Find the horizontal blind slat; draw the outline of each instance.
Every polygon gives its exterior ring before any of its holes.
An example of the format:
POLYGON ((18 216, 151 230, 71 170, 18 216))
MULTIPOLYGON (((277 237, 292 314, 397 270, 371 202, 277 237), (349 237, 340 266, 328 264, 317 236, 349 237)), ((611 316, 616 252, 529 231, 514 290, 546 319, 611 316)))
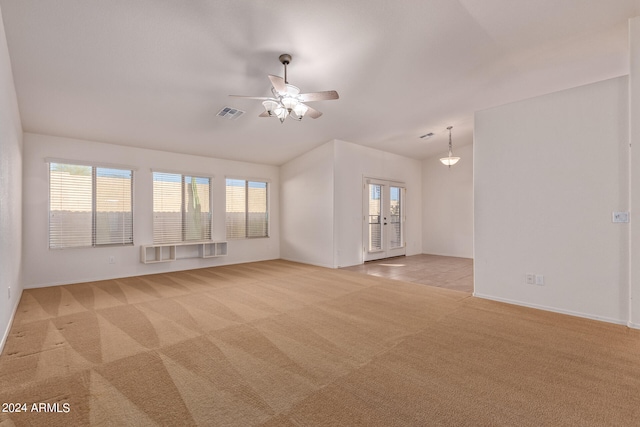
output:
POLYGON ((248 206, 249 210, 248 217, 248 226, 247 233, 248 237, 268 237, 268 221, 267 198, 267 190, 268 186, 266 182, 249 181, 247 186, 248 188, 248 206))
POLYGON ((211 179, 207 177, 185 176, 181 174, 153 171, 153 181, 154 243, 176 243, 191 240, 211 240, 211 179))
POLYGON ((96 245, 117 244, 127 244, 133 242, 132 187, 131 183, 132 177, 132 171, 127 171, 109 168, 96 168, 96 183, 94 232, 96 245))
POLYGON ((232 239, 252 237, 268 237, 268 183, 264 181, 250 181, 238 179, 227 178, 226 183, 226 235, 228 239, 232 239))
POLYGON ((133 170, 94 167, 83 165, 58 163, 52 162, 49 167, 49 248, 87 247, 111 244, 133 244, 132 192, 133 170))

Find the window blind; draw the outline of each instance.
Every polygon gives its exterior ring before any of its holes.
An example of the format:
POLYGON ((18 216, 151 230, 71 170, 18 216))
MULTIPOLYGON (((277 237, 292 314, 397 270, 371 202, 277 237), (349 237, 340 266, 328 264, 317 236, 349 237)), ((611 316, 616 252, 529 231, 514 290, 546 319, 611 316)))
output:
POLYGON ((267 198, 267 182, 262 182, 248 181, 247 184, 247 204, 248 208, 247 219, 247 237, 268 237, 268 221, 267 198))
POLYGON ((252 181, 237 179, 226 179, 226 235, 228 239, 248 238, 259 237, 268 237, 268 182, 252 181))
POLYGON ((88 247, 106 245, 133 245, 133 197, 133 170, 50 162, 49 167, 49 248, 88 247))
POLYGON ((211 240, 211 203, 210 199, 211 177, 199 177, 173 173, 158 172, 153 171, 153 210, 154 214, 153 225, 154 243, 173 243, 185 241, 206 240, 211 240))

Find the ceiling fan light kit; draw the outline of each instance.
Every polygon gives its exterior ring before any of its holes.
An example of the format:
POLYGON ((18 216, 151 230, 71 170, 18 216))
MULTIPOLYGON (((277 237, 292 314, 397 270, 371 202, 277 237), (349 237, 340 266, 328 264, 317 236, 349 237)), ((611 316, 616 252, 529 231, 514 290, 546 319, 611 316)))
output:
POLYGON ((331 91, 307 93, 301 94, 299 88, 288 83, 287 76, 287 66, 291 61, 291 55, 287 54, 283 54, 278 57, 284 68, 284 78, 277 76, 270 75, 268 76, 272 84, 271 91, 274 97, 258 97, 229 95, 231 96, 252 99, 263 100, 262 104, 265 110, 259 117, 277 117, 282 124, 288 116, 300 122, 307 115, 314 119, 319 117, 323 114, 304 103, 316 101, 338 99, 339 97, 337 91, 331 91))
POLYGON ((453 156, 452 145, 451 132, 452 126, 446 127, 449 131, 449 146, 448 157, 439 158, 442 163, 450 168, 451 166, 456 164, 460 159, 460 157, 455 157, 453 156))

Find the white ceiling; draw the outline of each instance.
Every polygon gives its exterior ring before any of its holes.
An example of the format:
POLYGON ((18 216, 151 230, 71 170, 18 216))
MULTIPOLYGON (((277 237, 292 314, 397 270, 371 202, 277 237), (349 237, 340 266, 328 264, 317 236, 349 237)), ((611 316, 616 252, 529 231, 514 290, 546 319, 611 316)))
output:
POLYGON ((167 0, 0 0, 24 131, 221 158, 279 165, 331 139, 339 139, 416 158, 447 152, 447 127, 452 124, 454 147, 472 143, 473 112, 554 91, 628 74, 627 20, 640 13, 640 0, 210 0, 171 1, 167 0), (269 94, 268 74, 282 75, 281 52, 294 56, 288 71, 289 82, 308 92, 337 89, 341 99, 312 104, 325 115, 299 122, 256 117, 263 111, 260 101, 232 98, 228 94, 264 96, 269 94), (215 116, 225 105, 247 111, 234 122, 215 116), (430 131, 437 135, 427 141, 417 137, 430 131))

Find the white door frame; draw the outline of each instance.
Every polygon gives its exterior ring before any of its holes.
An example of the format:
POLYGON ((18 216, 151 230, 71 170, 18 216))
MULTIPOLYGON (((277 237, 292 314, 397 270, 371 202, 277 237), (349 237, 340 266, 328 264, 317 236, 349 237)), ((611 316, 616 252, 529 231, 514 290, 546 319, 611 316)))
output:
POLYGON ((363 260, 367 261, 405 255, 406 251, 405 231, 406 215, 405 203, 406 187, 404 183, 396 181, 364 177, 363 182, 363 260), (370 186, 377 186, 379 190, 377 194, 380 201, 376 203, 371 203, 371 191, 370 186), (392 215, 391 188, 398 188, 395 197, 394 209, 399 209, 398 215, 392 215), (399 227, 399 233, 393 232, 395 227, 399 227))

